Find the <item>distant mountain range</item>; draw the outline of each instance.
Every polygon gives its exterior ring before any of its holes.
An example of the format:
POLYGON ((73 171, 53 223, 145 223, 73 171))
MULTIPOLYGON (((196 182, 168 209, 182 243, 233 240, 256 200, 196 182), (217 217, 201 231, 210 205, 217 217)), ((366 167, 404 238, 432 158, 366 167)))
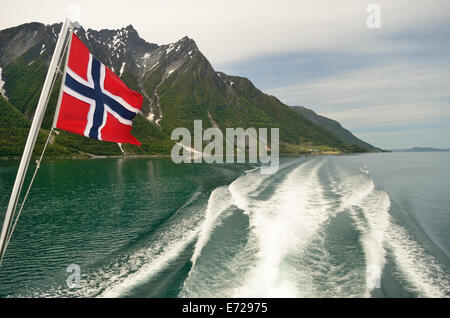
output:
MULTIPOLYGON (((263 93, 246 78, 229 75, 215 71, 192 39, 185 37, 172 44, 160 45, 149 43, 141 38, 131 25, 119 30, 97 30, 79 28, 76 33, 98 59, 121 77, 126 84, 144 96, 143 111, 133 121, 133 134, 142 142, 142 146, 122 145, 127 154, 169 154, 174 143, 170 138, 172 130, 177 127, 185 127, 193 131, 194 118, 203 120, 203 128, 217 127, 224 131, 226 127, 256 127, 280 127, 280 153, 326 152, 356 152, 379 151, 379 149, 357 138, 337 122, 319 115, 303 107, 289 107, 275 97, 263 93)), ((0 105, 2 113, 0 124, 0 156, 20 156, 54 48, 62 24, 46 25, 34 22, 0 31, 0 105)), ((47 154, 55 156, 119 155, 121 151, 116 144, 98 141, 61 131, 52 141, 47 154)), ((61 79, 60 75, 51 96, 37 145, 38 152, 51 125, 61 79)))
POLYGON ((412 147, 414 148, 402 149, 394 149, 391 151, 396 152, 443 152, 450 151, 450 148, 444 149, 439 148, 423 147, 412 147))

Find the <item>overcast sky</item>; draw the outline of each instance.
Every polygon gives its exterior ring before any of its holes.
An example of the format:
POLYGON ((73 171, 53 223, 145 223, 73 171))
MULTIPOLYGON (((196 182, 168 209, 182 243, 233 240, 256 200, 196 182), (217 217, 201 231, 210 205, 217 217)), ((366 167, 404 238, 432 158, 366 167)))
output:
POLYGON ((120 28, 132 24, 145 40, 159 44, 174 42, 186 35, 193 39, 215 68, 230 74, 248 77, 257 87, 290 105, 302 105, 339 121, 358 136, 377 146, 385 148, 399 148, 417 146, 450 147, 450 0, 312 0, 308 1, 292 0, 263 1, 227 0, 155 1, 151 0, 105 1, 51 1, 1 0, 0 29, 34 21, 49 23, 60 22, 68 15, 77 17, 86 29, 120 28), (365 10, 371 2, 381 7, 381 29, 369 29, 365 23, 370 14, 365 10))

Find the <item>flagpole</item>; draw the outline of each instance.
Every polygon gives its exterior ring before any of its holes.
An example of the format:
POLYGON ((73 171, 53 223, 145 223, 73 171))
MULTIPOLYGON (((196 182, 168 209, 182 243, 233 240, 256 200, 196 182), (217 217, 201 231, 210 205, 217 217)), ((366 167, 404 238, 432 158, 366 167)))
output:
POLYGON ((66 19, 62 26, 61 30, 49 67, 38 103, 33 120, 20 163, 9 202, 0 237, 0 266, 3 259, 6 249, 8 243, 8 239, 12 222, 20 194, 26 174, 36 141, 42 122, 45 112, 49 95, 51 92, 52 83, 57 70, 58 63, 63 53, 64 43, 66 39, 67 32, 71 23, 69 19, 66 19))
POLYGON ((68 49, 66 56, 64 67, 64 70, 62 78, 62 83, 60 89, 59 95, 53 120, 52 126, 53 130, 56 126, 60 110, 61 103, 63 94, 64 85, 66 77, 67 68, 69 59, 69 54, 72 42, 72 39, 73 29, 72 27, 69 33, 68 46, 67 45, 68 49))

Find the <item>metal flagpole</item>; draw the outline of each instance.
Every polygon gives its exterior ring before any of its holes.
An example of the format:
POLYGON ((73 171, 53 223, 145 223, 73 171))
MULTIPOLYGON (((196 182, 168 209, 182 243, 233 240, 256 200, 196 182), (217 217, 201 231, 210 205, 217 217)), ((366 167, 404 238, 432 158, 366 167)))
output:
MULTIPOLYGON (((63 94, 63 90, 66 77, 67 68, 69 59, 69 51, 66 55, 66 58, 64 66, 64 70, 63 74, 62 79, 58 100, 56 106, 56 110, 54 116, 52 127, 52 129, 56 128, 56 126, 60 110, 61 103, 63 94)), ((68 43, 68 47, 70 51, 70 49, 72 41, 73 28, 71 28, 69 35, 68 43)))
POLYGON ((0 266, 8 244, 8 239, 12 222, 16 209, 19 197, 29 164, 46 109, 48 97, 51 92, 52 83, 57 70, 57 66, 63 52, 64 44, 69 27, 71 23, 69 19, 66 19, 62 26, 60 34, 49 67, 33 120, 21 160, 6 213, 0 237, 0 266))

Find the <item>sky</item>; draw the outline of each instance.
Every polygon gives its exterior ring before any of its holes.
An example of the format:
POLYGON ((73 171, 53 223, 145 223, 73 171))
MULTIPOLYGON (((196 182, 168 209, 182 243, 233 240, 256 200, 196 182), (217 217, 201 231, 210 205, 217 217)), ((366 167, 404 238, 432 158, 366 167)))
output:
POLYGON ((169 0, 88 1, 64 0, 52 1, 0 0, 0 30, 27 22, 36 21, 48 24, 62 21, 67 16, 77 20, 86 28, 98 29, 117 29, 132 24, 141 36, 149 42, 160 44, 172 43, 186 35, 195 40, 199 48, 216 70, 249 78, 262 91, 275 96, 288 105, 301 105, 312 109, 320 114, 337 120, 357 136, 381 148, 390 149, 423 146, 450 148, 450 1, 446 0, 312 0, 271 0, 193 0, 189 1, 169 0), (379 28, 368 28, 367 21, 374 12, 366 10, 371 3, 379 7, 379 28))

